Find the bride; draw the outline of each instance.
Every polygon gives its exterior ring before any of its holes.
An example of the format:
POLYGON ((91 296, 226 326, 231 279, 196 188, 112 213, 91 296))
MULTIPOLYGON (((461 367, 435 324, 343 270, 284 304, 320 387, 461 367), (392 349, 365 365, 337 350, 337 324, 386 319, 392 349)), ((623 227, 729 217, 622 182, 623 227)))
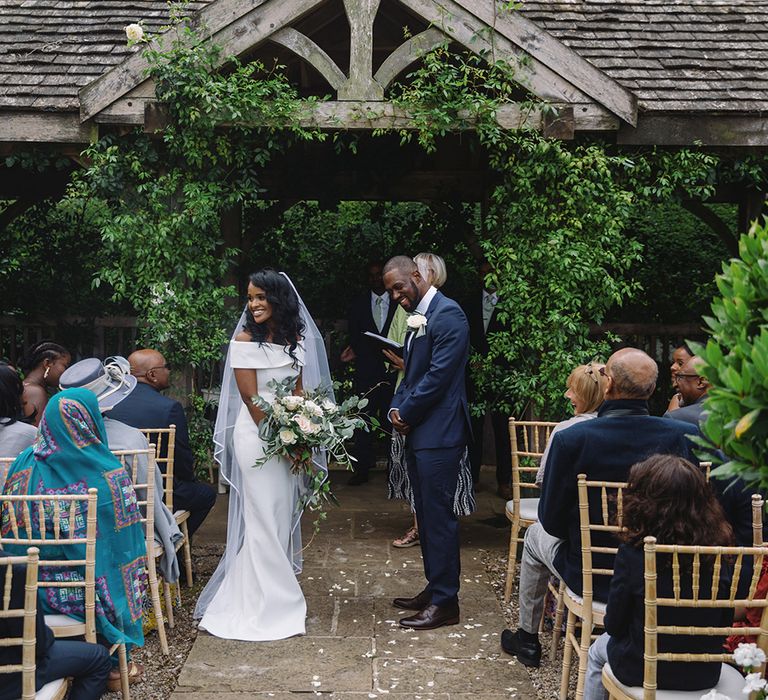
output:
MULTIPOLYGON (((295 574, 301 571, 301 545, 299 499, 306 486, 302 477, 291 473, 291 464, 286 458, 273 458, 261 467, 252 466, 265 454, 257 426, 265 414, 250 400, 256 394, 270 402, 275 395, 268 382, 296 376, 296 393, 321 386, 330 388, 331 380, 322 337, 287 275, 266 268, 249 276, 247 305, 230 341, 214 435, 215 457, 221 466, 222 478, 231 486, 230 493, 226 552, 198 601, 194 616, 201 619, 199 627, 220 638, 253 641, 277 640, 305 633, 306 603, 295 574)), ((325 459, 315 454, 314 459, 325 470, 325 459)))

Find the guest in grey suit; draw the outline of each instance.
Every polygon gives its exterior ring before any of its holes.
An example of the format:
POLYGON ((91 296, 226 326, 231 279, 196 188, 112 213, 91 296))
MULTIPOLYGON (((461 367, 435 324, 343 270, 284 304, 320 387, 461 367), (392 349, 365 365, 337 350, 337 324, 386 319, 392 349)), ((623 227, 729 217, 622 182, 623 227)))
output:
POLYGON ((664 418, 671 418, 690 423, 699 427, 704 401, 710 386, 706 378, 699 374, 698 370, 704 362, 699 356, 691 356, 675 374, 675 378, 683 403, 683 407, 668 411, 664 414, 664 418))

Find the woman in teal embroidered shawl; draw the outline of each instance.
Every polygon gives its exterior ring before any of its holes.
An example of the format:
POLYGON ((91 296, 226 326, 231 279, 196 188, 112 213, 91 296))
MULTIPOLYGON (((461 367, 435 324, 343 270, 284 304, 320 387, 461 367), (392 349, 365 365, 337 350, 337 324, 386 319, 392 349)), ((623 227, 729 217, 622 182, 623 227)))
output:
MULTIPOLYGON (((34 444, 22 452, 12 465, 4 486, 4 494, 86 494, 89 488, 98 488, 96 567, 96 632, 109 643, 126 642, 129 647, 143 645, 142 604, 146 586, 146 548, 136 497, 129 474, 109 450, 104 426, 95 395, 86 389, 68 389, 57 394, 48 402, 34 444)), ((83 589, 40 588, 39 601, 45 614, 63 614, 80 620, 84 619, 83 589)), ((85 558, 85 544, 81 547, 41 547, 41 580, 52 580, 66 572, 67 576, 83 576, 74 570, 43 566, 45 559, 85 558)), ((4 507, 0 525, 4 537, 10 531, 9 514, 4 507)), ((6 552, 20 553, 25 547, 5 545, 6 552)), ((85 537, 85 520, 83 516, 81 536, 85 537)))

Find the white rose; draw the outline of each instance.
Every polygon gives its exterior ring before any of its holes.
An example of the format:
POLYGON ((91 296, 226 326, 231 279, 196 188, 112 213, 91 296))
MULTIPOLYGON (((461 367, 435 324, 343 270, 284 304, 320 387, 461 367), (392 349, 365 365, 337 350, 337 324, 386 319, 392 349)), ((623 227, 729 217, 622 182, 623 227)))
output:
POLYGON ((298 426, 302 433, 307 434, 311 434, 317 431, 312 429, 313 424, 310 419, 303 415, 299 415, 294 418, 294 421, 298 426))
POLYGON ((765 689, 767 681, 757 672, 748 674, 745 678, 745 685, 741 693, 747 694, 747 695, 753 692, 757 692, 765 689))
POLYGON ((407 317, 407 324, 409 328, 416 330, 426 326, 427 320, 425 316, 421 314, 414 314, 407 317))
POLYGON ((143 39, 144 35, 144 31, 141 25, 137 23, 133 23, 125 26, 125 32, 128 40, 135 43, 139 42, 143 39))
POLYGON ((325 399, 322 403, 322 408, 328 413, 336 413, 338 410, 338 406, 334 402, 329 399, 325 399))
POLYGON ((763 664, 766 660, 766 654, 754 643, 740 643, 734 652, 733 657, 736 664, 742 667, 754 668, 763 664))
POLYGON ((323 411, 321 407, 312 400, 306 400, 303 405, 304 409, 310 414, 320 417, 323 415, 323 411))
POLYGON ((282 401, 283 405, 289 410, 294 411, 298 409, 302 405, 304 401, 303 397, 296 395, 290 395, 283 398, 282 401))
POLYGON ((291 445, 297 443, 297 436, 292 430, 284 428, 280 430, 279 435, 281 442, 286 445, 291 445))
POLYGON ((285 411, 285 408, 281 405, 279 403, 275 403, 273 406, 273 414, 276 418, 280 418, 284 415, 285 411))

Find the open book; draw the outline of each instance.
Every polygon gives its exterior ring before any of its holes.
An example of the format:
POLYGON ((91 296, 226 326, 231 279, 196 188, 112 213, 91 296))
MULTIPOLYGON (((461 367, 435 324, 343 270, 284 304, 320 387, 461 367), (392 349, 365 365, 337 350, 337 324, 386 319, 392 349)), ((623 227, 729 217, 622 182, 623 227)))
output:
POLYGON ((397 342, 385 337, 365 330, 364 335, 379 343, 383 349, 388 349, 400 356, 403 356, 403 344, 397 342))

